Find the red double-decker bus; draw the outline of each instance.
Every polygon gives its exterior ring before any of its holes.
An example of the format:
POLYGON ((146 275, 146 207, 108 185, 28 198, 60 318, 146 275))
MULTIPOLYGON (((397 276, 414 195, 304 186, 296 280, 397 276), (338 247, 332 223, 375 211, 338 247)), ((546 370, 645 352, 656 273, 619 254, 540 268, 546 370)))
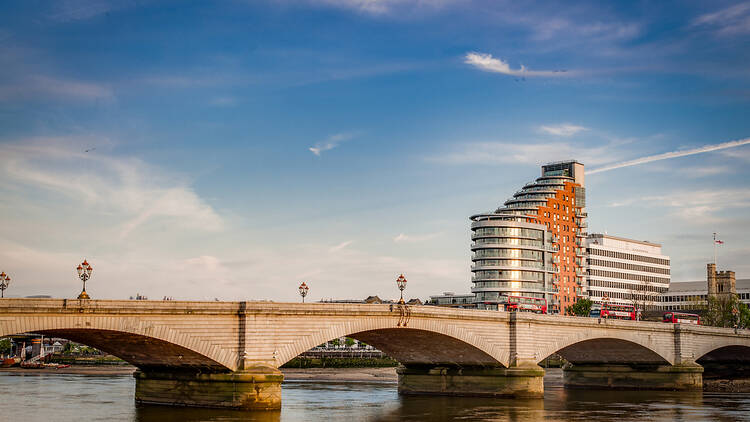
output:
POLYGON ((519 311, 520 312, 532 312, 542 314, 547 314, 547 304, 546 299, 530 297, 512 296, 507 296, 506 311, 513 312, 519 311))
POLYGON ((673 323, 690 324, 701 325, 700 316, 696 314, 685 313, 675 312, 667 312, 663 314, 663 322, 668 323, 673 323))
POLYGON ((637 320, 636 312, 634 306, 610 303, 605 303, 600 306, 596 306, 592 307, 590 314, 591 317, 598 317, 614 319, 637 320))

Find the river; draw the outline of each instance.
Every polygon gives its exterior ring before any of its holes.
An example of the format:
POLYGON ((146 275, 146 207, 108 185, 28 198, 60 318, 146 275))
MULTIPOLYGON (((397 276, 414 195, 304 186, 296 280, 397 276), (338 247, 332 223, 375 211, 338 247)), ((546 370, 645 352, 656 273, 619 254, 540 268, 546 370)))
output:
POLYGON ((657 421, 750 421, 750 395, 725 393, 683 393, 677 392, 569 390, 562 387, 560 370, 549 370, 545 380, 545 399, 528 400, 443 397, 399 397, 395 383, 298 381, 284 381, 282 411, 253 413, 246 412, 154 406, 138 406, 133 402, 134 380, 130 375, 112 375, 32 374, 0 372, 0 390, 4 394, 0 409, 0 421, 131 421, 146 422, 195 421, 425 421, 584 421, 588 422, 657 421))

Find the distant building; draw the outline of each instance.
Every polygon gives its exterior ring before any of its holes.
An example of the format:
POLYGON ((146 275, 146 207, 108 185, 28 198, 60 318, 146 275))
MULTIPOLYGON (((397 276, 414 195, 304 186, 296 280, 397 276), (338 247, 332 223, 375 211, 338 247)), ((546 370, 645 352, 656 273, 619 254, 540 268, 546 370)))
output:
POLYGON ((736 279, 735 272, 731 271, 716 271, 716 265, 711 263, 707 265, 707 277, 705 281, 678 282, 671 283, 669 290, 661 296, 661 309, 666 310, 696 311, 706 305, 708 296, 715 296, 720 297, 724 295, 736 294, 739 300, 747 305, 750 305, 750 279, 736 279))
POLYGON ((475 294, 471 293, 467 294, 456 294, 453 292, 445 292, 441 295, 430 296, 429 304, 443 307, 464 308, 476 308, 475 298, 475 294))
POLYGON ((613 303, 633 305, 642 310, 654 310, 661 306, 660 296, 669 290, 670 282, 670 257, 661 253, 661 245, 654 243, 601 234, 590 234, 586 239, 587 288, 590 300, 599 304, 604 300, 613 303))

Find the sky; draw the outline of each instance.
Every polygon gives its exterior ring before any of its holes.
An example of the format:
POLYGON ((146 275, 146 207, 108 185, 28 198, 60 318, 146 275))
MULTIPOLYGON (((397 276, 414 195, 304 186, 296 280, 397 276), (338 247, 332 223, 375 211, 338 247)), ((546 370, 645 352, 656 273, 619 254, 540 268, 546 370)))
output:
POLYGON ((660 243, 672 260, 672 281, 705 280, 705 264, 713 259, 712 232, 725 242, 718 249, 719 268, 735 270, 739 279, 750 275, 750 1, 611 2, 424 0, 303 0, 198 2, 160 1, 0 1, 0 268, 13 278, 5 296, 47 295, 71 298, 81 291, 75 268, 85 257, 95 268, 86 289, 93 298, 123 299, 140 293, 152 299, 299 301, 297 286, 304 280, 310 287, 308 299, 398 298, 395 280, 401 272, 408 278, 406 298, 470 290, 470 215, 496 209, 525 183, 536 179, 544 162, 576 158, 586 166, 588 230, 660 243))

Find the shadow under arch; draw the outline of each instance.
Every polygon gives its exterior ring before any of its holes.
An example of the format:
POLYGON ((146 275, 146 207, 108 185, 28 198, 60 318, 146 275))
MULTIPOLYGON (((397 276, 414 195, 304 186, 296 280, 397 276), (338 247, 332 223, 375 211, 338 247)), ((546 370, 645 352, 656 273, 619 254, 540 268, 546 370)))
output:
POLYGON ((63 338, 98 349, 124 360, 144 371, 192 372, 211 373, 223 373, 232 371, 228 367, 204 355, 180 345, 156 338, 128 332, 100 329, 52 329, 36 330, 32 332, 51 337, 63 338))
MULTIPOLYGON (((580 340, 552 352, 559 355, 569 362, 578 364, 672 364, 667 358, 647 347, 633 341, 611 337, 600 337, 580 340)), ((548 357, 544 356, 540 362, 548 357)))
MULTIPOLYGON (((431 366, 482 367, 505 367, 505 365, 497 359, 481 349, 460 339, 444 334, 423 329, 402 327, 404 328, 381 328, 350 333, 329 335, 325 340, 319 342, 319 344, 344 336, 358 340, 376 348, 405 366, 418 366, 427 365, 431 366)), ((290 358, 280 364, 286 363, 290 358)))
POLYGON ((750 379, 750 346, 738 345, 715 345, 717 347, 705 353, 695 361, 704 368, 703 376, 704 380, 725 379, 723 380, 738 379, 750 379))

